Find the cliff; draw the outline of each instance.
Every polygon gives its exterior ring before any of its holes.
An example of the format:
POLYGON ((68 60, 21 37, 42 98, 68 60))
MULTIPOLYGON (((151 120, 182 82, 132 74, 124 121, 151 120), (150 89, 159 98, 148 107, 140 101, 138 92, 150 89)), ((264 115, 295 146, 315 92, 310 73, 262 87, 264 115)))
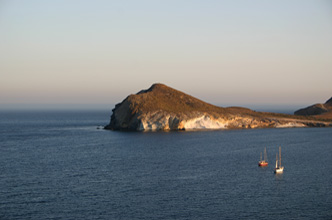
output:
POLYGON ((294 112, 295 115, 310 116, 314 116, 312 117, 319 118, 332 119, 332 96, 331 98, 324 103, 325 104, 320 103, 312 105, 308 107, 301 109, 298 110, 294 112))
POLYGON ((256 128, 279 127, 295 127, 318 126, 332 126, 327 122, 314 120, 309 120, 303 117, 261 112, 256 112, 246 108, 236 107, 223 108, 212 105, 179 91, 162 84, 154 84, 149 89, 141 91, 134 95, 130 95, 120 103, 116 105, 112 112, 111 121, 104 129, 119 130, 152 131, 159 130, 179 130, 202 129, 216 129, 239 128, 256 128))

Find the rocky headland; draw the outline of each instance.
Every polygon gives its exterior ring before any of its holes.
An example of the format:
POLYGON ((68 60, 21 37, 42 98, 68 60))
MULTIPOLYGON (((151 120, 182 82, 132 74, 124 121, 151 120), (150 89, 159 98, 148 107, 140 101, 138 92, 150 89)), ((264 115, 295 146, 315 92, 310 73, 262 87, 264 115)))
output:
POLYGON ((331 98, 324 103, 325 104, 321 103, 315 104, 305 108, 301 109, 298 110, 294 112, 295 115, 310 116, 312 116, 316 118, 327 119, 332 119, 332 96, 331 98))
POLYGON ((164 131, 175 130, 214 129, 254 128, 302 127, 319 127, 332 126, 332 120, 320 120, 312 117, 262 112, 257 112, 246 108, 238 107, 229 107, 225 108, 212 105, 179 91, 162 84, 154 84, 149 89, 140 91, 136 94, 130 95, 120 103, 116 105, 112 112, 110 123, 104 128, 112 130, 143 131, 155 131, 160 130, 164 131))

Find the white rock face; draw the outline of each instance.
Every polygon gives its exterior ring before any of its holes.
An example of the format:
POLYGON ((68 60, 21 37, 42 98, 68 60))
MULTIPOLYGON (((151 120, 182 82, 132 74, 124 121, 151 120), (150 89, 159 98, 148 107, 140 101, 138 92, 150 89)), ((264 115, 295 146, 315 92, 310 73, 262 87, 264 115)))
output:
POLYGON ((307 127, 305 124, 297 122, 287 122, 289 123, 281 124, 280 123, 275 126, 277 128, 288 128, 303 127, 307 127))
POLYGON ((174 130, 178 129, 179 121, 176 116, 171 115, 163 112, 152 112, 154 113, 149 113, 138 117, 141 121, 138 131, 144 131, 167 130, 174 130))
POLYGON ((223 120, 213 119, 209 116, 207 115, 203 115, 200 117, 194 118, 190 120, 184 121, 184 129, 188 130, 193 129, 226 129, 228 124, 223 120))
POLYGON ((226 121, 221 119, 215 119, 208 115, 200 113, 194 117, 190 117, 185 115, 179 116, 166 113, 162 112, 156 112, 139 117, 141 124, 137 130, 142 131, 168 130, 181 130, 186 129, 184 130, 205 129, 225 129, 228 125, 226 121))
POLYGON ((139 131, 147 131, 170 130, 189 130, 216 129, 239 128, 243 128, 272 127, 280 128, 299 127, 306 127, 306 125, 302 123, 294 121, 295 122, 288 122, 272 121, 266 122, 258 121, 252 118, 244 117, 236 117, 227 120, 222 118, 218 118, 216 119, 209 115, 205 113, 196 113, 195 116, 182 115, 180 116, 159 111, 156 112, 145 114, 138 117, 141 122, 137 129, 139 131))

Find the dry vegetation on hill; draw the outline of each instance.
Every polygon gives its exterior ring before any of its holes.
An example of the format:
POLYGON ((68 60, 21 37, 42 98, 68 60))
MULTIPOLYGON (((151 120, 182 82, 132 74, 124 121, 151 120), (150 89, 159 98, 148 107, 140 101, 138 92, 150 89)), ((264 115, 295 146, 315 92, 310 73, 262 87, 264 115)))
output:
POLYGON ((250 109, 239 107, 232 107, 224 108, 213 105, 202 101, 196 98, 162 84, 154 84, 147 90, 143 90, 135 95, 130 95, 127 100, 133 103, 132 107, 133 112, 151 112, 161 110, 171 113, 180 114, 184 113, 199 112, 206 112, 217 117, 221 114, 225 116, 236 114, 256 115, 256 113, 250 109))

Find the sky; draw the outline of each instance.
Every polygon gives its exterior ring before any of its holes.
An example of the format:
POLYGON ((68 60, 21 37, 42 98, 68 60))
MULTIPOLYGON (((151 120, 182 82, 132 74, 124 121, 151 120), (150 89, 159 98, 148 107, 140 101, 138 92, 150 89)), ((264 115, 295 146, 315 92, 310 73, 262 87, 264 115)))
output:
POLYGON ((169 0, 165 1, 149 0, 129 0, 123 1, 101 0, 92 1, 76 0, 59 0, 55 1, 33 0, 26 1, 16 0, 0 0, 0 108, 17 107, 40 107, 91 106, 108 107, 120 102, 129 95, 148 88, 154 83, 162 83, 210 103, 222 106, 304 106, 324 102, 332 96, 332 0, 282 0, 278 1, 238 0, 169 0))

